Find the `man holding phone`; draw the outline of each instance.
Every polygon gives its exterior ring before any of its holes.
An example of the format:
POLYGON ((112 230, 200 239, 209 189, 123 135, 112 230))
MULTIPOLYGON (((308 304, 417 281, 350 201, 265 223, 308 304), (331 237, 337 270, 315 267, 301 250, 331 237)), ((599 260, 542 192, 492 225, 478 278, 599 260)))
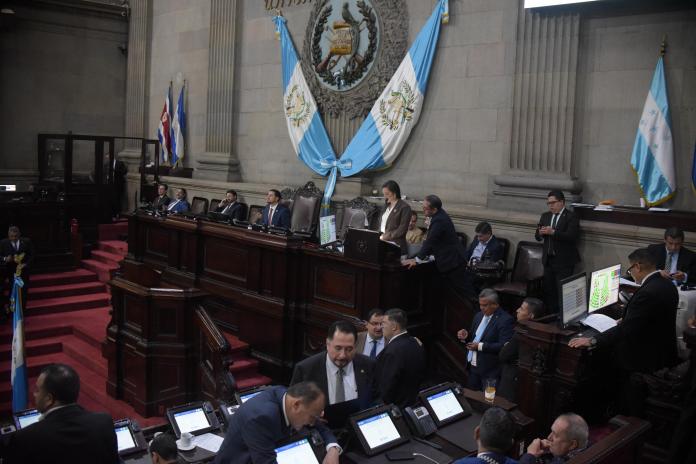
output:
POLYGON ((663 277, 670 279, 676 284, 696 285, 696 253, 683 246, 685 235, 682 229, 675 227, 670 227, 664 231, 664 243, 654 244, 648 247, 651 253, 656 254, 658 269, 663 277))

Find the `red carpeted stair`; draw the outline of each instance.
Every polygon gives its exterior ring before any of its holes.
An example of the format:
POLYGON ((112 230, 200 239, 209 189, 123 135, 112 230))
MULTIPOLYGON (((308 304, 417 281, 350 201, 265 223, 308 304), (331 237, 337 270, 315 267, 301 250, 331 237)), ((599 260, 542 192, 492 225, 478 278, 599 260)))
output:
POLYGON ((223 334, 231 346, 232 356, 234 362, 230 367, 230 371, 233 375, 236 381, 238 390, 245 390, 259 386, 271 384, 272 379, 259 373, 258 370, 258 361, 248 356, 249 349, 249 345, 233 335, 223 331, 223 334))

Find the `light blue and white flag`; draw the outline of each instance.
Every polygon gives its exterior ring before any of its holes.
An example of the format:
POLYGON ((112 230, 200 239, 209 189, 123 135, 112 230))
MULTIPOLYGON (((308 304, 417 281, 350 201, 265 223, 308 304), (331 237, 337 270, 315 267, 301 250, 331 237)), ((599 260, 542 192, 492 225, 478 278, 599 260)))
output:
POLYGON ((174 166, 178 165, 184 157, 185 153, 185 142, 186 116, 184 103, 185 91, 185 82, 181 89, 173 117, 171 138, 172 164, 174 166))
POLYGON ((631 159, 631 164, 636 174, 643 198, 649 206, 661 204, 671 198, 676 190, 675 164, 674 160, 673 143, 667 91, 664 70, 663 58, 659 57, 649 92, 647 96, 637 132, 631 159))
POLYGON ((13 396, 12 407, 14 413, 27 408, 27 393, 28 389, 27 378, 27 371, 25 359, 24 334, 22 307, 22 290, 24 283, 20 276, 15 276, 10 299, 10 306, 13 310, 13 330, 12 349, 11 372, 11 383, 13 396))
MULTIPOLYGON (((295 48, 286 26, 286 19, 277 15, 274 19, 281 43, 282 71, 284 93, 283 98, 283 107, 290 138, 298 157, 313 171, 323 176, 333 170, 333 183, 335 186, 335 175, 338 165, 334 151, 324 126, 316 104, 302 72, 295 48)), ((327 204, 333 192, 333 185, 330 190, 327 184, 323 203, 327 204)))
POLYGON ((417 122, 421 111, 433 58, 435 54, 441 23, 446 23, 449 17, 448 0, 439 0, 428 20, 418 35, 401 64, 375 103, 371 111, 341 157, 337 159, 311 93, 308 87, 283 17, 277 15, 274 19, 281 42, 282 65, 284 94, 284 110, 291 140, 299 158, 316 173, 329 176, 325 190, 323 203, 327 205, 333 193, 338 173, 345 177, 357 174, 364 170, 377 169, 388 166, 396 159, 417 122))

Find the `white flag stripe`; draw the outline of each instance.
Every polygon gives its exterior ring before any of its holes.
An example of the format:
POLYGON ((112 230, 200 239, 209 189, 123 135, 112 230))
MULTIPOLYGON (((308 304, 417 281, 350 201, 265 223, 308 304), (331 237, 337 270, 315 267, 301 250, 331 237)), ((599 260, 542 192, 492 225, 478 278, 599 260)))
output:
POLYGON ((639 130, 644 139, 649 147, 662 174, 668 182, 672 190, 676 190, 675 170, 673 152, 673 141, 670 127, 653 97, 652 93, 649 91, 644 107, 639 126, 639 130))
POLYGON ((292 76, 284 93, 283 100, 284 111, 287 113, 288 107, 296 104, 299 105, 303 104, 307 105, 307 110, 309 117, 305 117, 303 120, 299 120, 299 124, 289 117, 286 117, 287 126, 290 133, 290 138, 295 152, 299 154, 299 145, 312 120, 311 116, 317 111, 317 107, 306 82, 303 75, 299 61, 294 68, 292 76), (296 85, 298 89, 292 96, 291 94, 296 85))

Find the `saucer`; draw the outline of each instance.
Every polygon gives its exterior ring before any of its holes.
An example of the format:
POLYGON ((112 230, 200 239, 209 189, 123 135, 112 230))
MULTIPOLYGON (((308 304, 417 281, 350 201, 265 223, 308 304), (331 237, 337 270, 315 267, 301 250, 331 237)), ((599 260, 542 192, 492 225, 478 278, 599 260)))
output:
POLYGON ((181 439, 180 439, 176 441, 176 442, 178 450, 183 451, 189 451, 195 448, 197 445, 191 440, 188 447, 184 447, 181 442, 181 439))

